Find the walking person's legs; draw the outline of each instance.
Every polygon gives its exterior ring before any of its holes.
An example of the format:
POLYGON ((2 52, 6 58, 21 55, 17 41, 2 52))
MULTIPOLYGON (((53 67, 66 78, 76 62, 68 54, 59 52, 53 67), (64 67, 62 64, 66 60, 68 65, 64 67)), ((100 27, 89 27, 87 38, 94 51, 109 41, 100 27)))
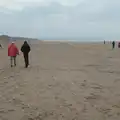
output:
POLYGON ((114 45, 112 43, 112 49, 114 49, 114 45))
POLYGON ((26 66, 27 68, 29 64, 28 55, 29 54, 26 54, 26 66))
POLYGON ((115 45, 113 45, 113 50, 115 47, 115 45))
POLYGON ((28 62, 28 54, 24 54, 25 67, 27 68, 29 63, 28 62))
POLYGON ((27 56, 28 66, 29 64, 29 53, 27 56))
POLYGON ((13 61, 13 57, 11 55, 10 60, 11 67, 13 67, 13 63, 12 65, 13 61))
POLYGON ((14 66, 16 66, 16 56, 12 57, 14 58, 14 66))

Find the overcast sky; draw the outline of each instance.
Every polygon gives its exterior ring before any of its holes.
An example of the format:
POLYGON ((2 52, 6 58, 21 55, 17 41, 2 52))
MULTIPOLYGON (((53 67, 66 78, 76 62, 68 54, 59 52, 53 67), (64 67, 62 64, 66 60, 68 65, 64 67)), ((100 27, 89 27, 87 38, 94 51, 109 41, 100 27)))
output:
POLYGON ((106 39, 120 39, 120 12, 119 14, 120 8, 120 0, 0 0, 0 33, 3 34, 7 34, 13 36, 23 36, 27 37, 44 38, 49 38, 47 39, 56 38, 85 38, 96 37, 106 39))

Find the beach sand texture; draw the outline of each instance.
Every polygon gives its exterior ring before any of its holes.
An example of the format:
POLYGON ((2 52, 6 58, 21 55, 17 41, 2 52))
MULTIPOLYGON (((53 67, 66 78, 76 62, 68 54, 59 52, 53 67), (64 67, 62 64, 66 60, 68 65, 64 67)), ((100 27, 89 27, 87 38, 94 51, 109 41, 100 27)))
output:
MULTIPOLYGON (((22 54, 17 57, 17 67, 13 68, 10 68, 9 61, 7 54, 7 46, 4 46, 4 49, 0 49, 0 112, 0 120, 120 120, 120 49, 116 48, 116 49, 112 51, 110 43, 105 45, 101 43, 97 44, 98 43, 85 44, 52 42, 40 42, 31 42, 30 64, 29 68, 25 69, 22 54)), ((17 42, 20 49, 22 42, 17 42)))

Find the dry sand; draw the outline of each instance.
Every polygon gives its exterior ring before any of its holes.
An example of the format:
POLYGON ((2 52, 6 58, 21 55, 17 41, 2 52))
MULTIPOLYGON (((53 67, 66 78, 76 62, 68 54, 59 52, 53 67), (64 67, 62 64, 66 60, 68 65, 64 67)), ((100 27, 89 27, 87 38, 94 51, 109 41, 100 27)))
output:
MULTIPOLYGON (((111 45, 95 44, 80 44, 52 42, 31 42, 31 46, 32 50, 30 54, 30 67, 27 69, 24 68, 24 64, 22 54, 17 57, 17 67, 11 69, 9 63, 9 59, 7 56, 7 47, 4 45, 4 49, 0 49, 0 112, 0 120, 120 120, 120 49, 111 50, 111 45)), ((20 49, 21 43, 17 43, 20 49)))

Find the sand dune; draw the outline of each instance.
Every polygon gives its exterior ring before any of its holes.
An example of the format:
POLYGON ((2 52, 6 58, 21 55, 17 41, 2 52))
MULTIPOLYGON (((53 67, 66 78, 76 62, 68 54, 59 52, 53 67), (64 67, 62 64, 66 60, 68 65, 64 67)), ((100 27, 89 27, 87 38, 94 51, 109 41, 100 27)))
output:
MULTIPOLYGON (((30 67, 27 69, 24 68, 24 64, 22 54, 17 57, 17 67, 11 69, 9 63, 9 59, 7 56, 7 48, 0 49, 0 55, 1 59, 0 66, 0 120, 120 120, 120 57, 120 49, 111 50, 111 45, 95 44, 77 44, 71 43, 39 42, 37 41, 36 43, 32 42, 31 43, 32 50, 30 54, 30 67)), ((22 43, 20 41, 16 43, 20 47, 22 43)))

